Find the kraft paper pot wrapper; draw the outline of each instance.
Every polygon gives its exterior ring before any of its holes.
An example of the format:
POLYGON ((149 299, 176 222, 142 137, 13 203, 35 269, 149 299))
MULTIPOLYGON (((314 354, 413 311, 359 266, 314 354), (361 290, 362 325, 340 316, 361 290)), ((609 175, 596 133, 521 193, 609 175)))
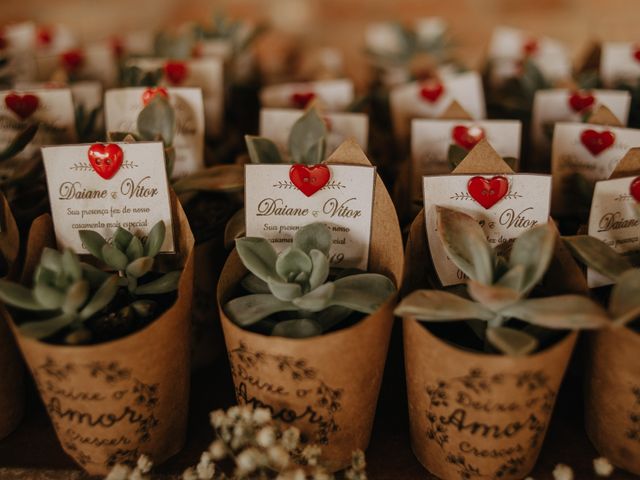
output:
POLYGON ((640 366, 637 361, 640 350, 640 334, 628 328, 612 329, 589 333, 589 351, 585 384, 585 422, 588 436, 600 454, 606 457, 616 466, 640 476, 640 366))
POLYGON ((403 321, 405 357, 412 448, 419 461, 432 473, 442 479, 481 478, 522 479, 532 470, 539 454, 553 410, 557 394, 578 334, 570 333, 555 345, 537 354, 519 358, 465 351, 442 341, 413 319, 406 317, 403 321))
MULTIPOLYGON (((193 281, 193 239, 186 217, 173 197, 177 255, 168 256, 158 263, 172 264, 174 269, 183 266, 176 302, 144 329, 118 340, 90 346, 64 346, 48 344, 22 336, 12 321, 12 327, 23 355, 31 371, 63 449, 91 475, 105 475, 114 464, 135 462, 140 454, 146 454, 157 464, 178 452, 184 444, 187 423, 190 369, 190 317, 193 281)), ((46 215, 36 219, 30 232, 24 278, 31 278, 44 246, 54 244, 51 218, 46 215)))
MULTIPOLYGON (((24 368, 6 318, 0 309, 0 439, 4 438, 15 429, 22 419, 25 404, 24 375, 24 368)), ((19 235, 17 226, 5 197, 0 192, 0 260, 4 266, 0 274, 10 279, 16 276, 18 266, 19 242, 19 235)))
MULTIPOLYGON (((229 320, 222 308, 232 297, 240 281, 247 273, 235 249, 225 264, 220 279, 217 296, 220 308, 220 315, 234 381, 238 403, 252 406, 270 408, 275 419, 289 423, 299 428, 305 441, 321 445, 323 450, 323 463, 334 472, 350 465, 352 450, 368 448, 386 357, 396 302, 395 295, 373 314, 367 316, 353 326, 320 336, 304 339, 294 339, 261 335, 241 329, 229 320)), ((400 229, 392 202, 379 177, 375 186, 369 264, 368 271, 387 275, 399 287, 402 276, 403 251, 400 229)), ((354 142, 346 142, 329 158, 328 163, 370 164, 362 151, 354 142)))

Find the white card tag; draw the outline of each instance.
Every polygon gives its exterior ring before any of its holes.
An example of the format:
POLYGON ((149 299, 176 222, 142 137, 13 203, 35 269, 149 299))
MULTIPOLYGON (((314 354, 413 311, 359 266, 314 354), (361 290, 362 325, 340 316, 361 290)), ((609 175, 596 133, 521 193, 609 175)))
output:
POLYGON ((79 253, 88 253, 80 240, 78 231, 84 229, 94 230, 110 239, 118 225, 139 235, 146 235, 159 220, 164 221, 167 233, 160 251, 165 252, 174 252, 173 226, 162 142, 129 143, 82 145, 70 145, 42 148, 43 157, 56 239, 60 248, 68 247, 79 253), (90 158, 94 150, 93 163, 90 158))
POLYGON ((623 125, 627 124, 631 98, 630 94, 624 91, 612 90, 572 91, 567 89, 550 89, 537 91, 534 98, 533 107, 531 132, 533 143, 537 149, 546 149, 550 148, 554 124, 558 122, 580 122, 585 115, 597 110, 599 106, 606 106, 623 125))
MULTIPOLYGON (((173 143, 176 155, 173 173, 173 177, 179 177, 198 171, 204 167, 204 115, 202 93, 199 88, 167 88, 168 100, 174 109, 176 117, 176 131, 173 143)), ((125 132, 138 130, 136 124, 138 115, 144 107, 145 95, 150 99, 153 94, 162 94, 162 90, 141 88, 125 88, 106 91, 105 99, 106 132, 120 131, 125 132)))
POLYGON ((48 81, 57 69, 63 69, 75 78, 86 80, 93 80, 98 81, 106 87, 114 86, 117 81, 118 69, 113 50, 105 43, 91 44, 84 48, 71 48, 61 52, 41 54, 36 56, 37 77, 41 81, 48 81))
POLYGON ((457 210, 467 214, 478 220, 491 244, 494 248, 512 241, 529 229, 539 224, 547 223, 549 215, 551 180, 549 175, 521 174, 478 175, 459 175, 454 174, 443 176, 427 176, 423 178, 426 231, 431 255, 437 273, 443 286, 465 283, 466 277, 447 256, 437 231, 437 217, 436 206, 457 210), (476 201, 472 193, 482 201, 495 203, 487 208, 476 201))
POLYGON ((224 108, 224 80, 223 59, 211 57, 178 61, 155 58, 132 59, 127 62, 127 66, 136 66, 145 71, 162 69, 163 75, 161 82, 162 86, 179 87, 199 87, 202 91, 205 116, 205 130, 208 136, 218 136, 222 131, 224 108))
POLYGON ((336 112, 343 111, 354 101, 354 86, 352 80, 342 79, 302 83, 291 83, 268 86, 262 89, 260 93, 260 100, 263 108, 292 108, 303 109, 314 99, 324 110, 336 112))
POLYGON ((602 44, 600 67, 600 75, 604 85, 607 87, 617 87, 618 84, 625 83, 633 85, 640 79, 640 47, 637 43, 625 42, 606 42, 602 44))
POLYGON ((578 210, 587 211, 591 202, 583 202, 575 193, 581 190, 583 184, 593 184, 597 181, 608 179, 618 163, 624 156, 630 148, 640 145, 640 130, 588 124, 564 123, 557 123, 554 130, 552 146, 552 157, 551 164, 553 180, 553 196, 552 211, 554 215, 568 215, 575 214, 578 210))
MULTIPOLYGON (((365 152, 367 148, 369 120, 367 114, 357 113, 328 113, 323 116, 328 130, 326 152, 328 156, 332 153, 348 138, 353 138, 365 152)), ((304 114, 304 110, 286 109, 275 109, 267 108, 260 111, 260 136, 270 139, 277 145, 281 153, 288 155, 288 142, 290 133, 294 123, 304 114)))
POLYGON ((390 94, 390 105, 394 131, 398 139, 407 139, 410 132, 410 121, 415 118, 436 118, 442 115, 454 100, 475 120, 486 118, 485 103, 481 77, 475 72, 467 72, 454 76, 443 76, 441 81, 416 82, 400 86, 393 89, 390 94))
MULTIPOLYGON (((640 183, 639 177, 626 177, 600 181, 596 182, 589 220, 588 235, 601 240, 620 254, 626 254, 637 253, 640 248, 640 220, 637 215, 635 209, 638 203, 631 193, 631 185, 640 183)), ((590 288, 613 284, 613 281, 593 270, 589 269, 587 274, 588 284, 590 288)), ((635 190, 640 191, 640 186, 636 186, 635 190)))
MULTIPOLYGON (((333 267, 367 269, 370 243, 375 167, 343 165, 318 165, 329 170, 329 181, 309 197, 294 185, 290 176, 292 168, 304 168, 304 165, 269 165, 247 164, 245 168, 245 203, 247 236, 263 237, 271 241, 278 252, 289 246, 296 231, 307 224, 321 222, 329 226, 332 233, 333 245, 329 255, 333 267)), ((314 183, 314 168, 310 167, 309 183, 314 183)))

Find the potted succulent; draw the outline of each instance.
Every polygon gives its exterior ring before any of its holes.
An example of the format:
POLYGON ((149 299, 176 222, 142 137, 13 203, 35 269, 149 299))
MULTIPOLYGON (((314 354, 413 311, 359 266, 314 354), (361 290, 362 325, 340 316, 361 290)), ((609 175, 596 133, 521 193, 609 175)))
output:
MULTIPOLYGON (((452 286, 452 290, 414 290, 421 269, 428 267, 423 215, 414 223, 407 249, 407 291, 411 291, 394 312, 403 318, 406 369, 413 450, 423 465, 438 477, 447 479, 480 477, 519 479, 525 477, 534 466, 543 441, 562 379, 577 337, 576 329, 597 328, 607 324, 607 314, 596 304, 584 296, 573 294, 549 296, 553 291, 546 282, 539 286, 550 266, 560 263, 553 259, 558 235, 550 224, 537 226, 524 233, 514 241, 507 259, 492 248, 478 222, 462 212, 438 207, 438 231, 447 255, 468 278, 466 289, 452 286)), ((563 275, 553 267, 553 275, 563 275)))
MULTIPOLYGON (((0 439, 4 438, 16 428, 23 416, 25 400, 24 395, 24 377, 23 366, 11 332, 5 318, 0 310, 0 439)), ((0 279, 16 277, 17 272, 19 249, 19 232, 8 203, 4 196, 0 192, 0 279)))
POLYGON ((60 441, 65 451, 90 474, 105 474, 113 464, 135 461, 142 452, 160 463, 179 451, 185 439, 189 388, 189 323, 193 277, 193 239, 182 210, 174 199, 174 224, 176 235, 176 254, 157 255, 166 233, 163 221, 156 224, 145 240, 123 229, 118 229, 109 243, 94 231, 81 231, 82 241, 94 258, 83 264, 71 250, 55 251, 51 218, 47 215, 37 218, 31 229, 21 284, 0 280, 0 300, 7 306, 3 310, 17 339, 19 347, 31 371, 60 441))
POLYGON ((587 371, 585 389, 585 423, 588 436, 599 452, 613 463, 613 464, 640 476, 640 372, 634 360, 640 350, 640 333, 639 329, 640 307, 640 270, 632 262, 635 258, 622 256, 600 240, 586 235, 564 238, 569 248, 580 261, 614 282, 613 288, 605 287, 599 290, 608 301, 608 310, 612 320, 610 328, 601 330, 590 335, 587 359, 587 371))
MULTIPOLYGON (((378 176, 375 189, 368 273, 330 272, 327 255, 332 239, 323 225, 313 224, 300 229, 291 248, 277 256, 269 243, 259 238, 239 239, 221 274, 217 294, 221 320, 239 403, 269 408, 273 417, 292 424, 301 431, 303 442, 323 444, 323 459, 333 472, 349 465, 351 451, 366 448, 369 441, 390 336, 395 295, 402 272, 402 242, 399 227, 390 198, 378 176)), ((327 163, 369 164, 362 150, 353 143, 346 143, 328 159, 327 163)))

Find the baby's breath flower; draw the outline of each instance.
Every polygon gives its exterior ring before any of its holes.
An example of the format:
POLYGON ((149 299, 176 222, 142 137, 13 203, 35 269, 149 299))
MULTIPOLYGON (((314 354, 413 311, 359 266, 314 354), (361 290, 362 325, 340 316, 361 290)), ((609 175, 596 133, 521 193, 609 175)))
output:
POLYGON ((212 461, 212 457, 208 451, 204 451, 201 456, 200 461, 196 468, 198 476, 198 480, 210 480, 214 478, 215 472, 215 465, 212 461))
POLYGON ((218 439, 211 443, 209 448, 209 452, 213 460, 221 460, 226 457, 227 453, 224 441, 218 439))
POLYGON ((240 415, 243 420, 249 422, 252 420, 253 414, 252 409, 248 407, 244 406, 245 407, 241 407, 241 410, 240 415))
POLYGON ((256 435, 256 442, 260 447, 266 448, 272 446, 275 441, 276 437, 274 429, 270 426, 266 426, 260 429, 256 435))
POLYGON ((277 469, 281 470, 285 468, 289 465, 290 460, 289 453, 281 446, 277 445, 269 448, 267 451, 268 458, 271 464, 277 469))
POLYGON ((314 466, 318 464, 318 460, 322 452, 322 448, 317 445, 307 445, 302 452, 302 457, 306 460, 309 465, 314 466))
POLYGON ((194 467, 190 467, 184 471, 182 476, 182 480, 198 480, 198 475, 194 467))
POLYGON ((593 464, 596 475, 603 477, 608 477, 612 475, 614 468, 613 466, 606 457, 601 457, 594 459, 593 464))
POLYGON ((258 466, 258 452, 253 448, 248 448, 240 453, 237 457, 236 460, 237 473, 241 475, 245 475, 249 473, 254 472, 258 466))
POLYGON ((115 465, 105 479, 106 480, 128 480, 129 475, 131 471, 128 466, 121 465, 117 464, 119 465, 115 465))
POLYGON ((225 414, 223 410, 217 410, 210 413, 210 421, 211 425, 215 428, 217 428, 221 427, 224 423, 226 419, 226 418, 225 414))
POLYGON ((283 432, 281 441, 284 448, 291 451, 297 448, 299 442, 300 436, 300 432, 297 428, 293 427, 289 427, 288 429, 283 432))
POLYGON ((253 421, 259 425, 262 425, 271 421, 271 413, 269 409, 263 408, 259 408, 253 411, 253 421))
POLYGON ((227 412, 227 416, 231 419, 239 419, 241 415, 241 411, 239 406, 232 406, 227 412))
POLYGON ((151 460, 148 456, 143 454, 139 458, 137 462, 137 466, 138 470, 140 470, 141 473, 146 474, 150 472, 153 466, 153 462, 151 460))
POLYGON ((552 473, 555 480, 573 480, 574 478, 573 470, 570 466, 563 464, 557 464, 552 473))

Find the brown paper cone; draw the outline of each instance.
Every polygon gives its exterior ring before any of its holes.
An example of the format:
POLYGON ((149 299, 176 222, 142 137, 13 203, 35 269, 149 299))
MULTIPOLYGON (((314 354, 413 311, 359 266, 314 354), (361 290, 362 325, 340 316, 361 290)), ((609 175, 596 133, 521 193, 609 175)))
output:
POLYGON ((606 457, 616 466, 640 476, 640 366, 636 360, 640 351, 640 334, 627 328, 601 330, 590 335, 585 395, 585 422, 588 436, 600 454, 606 457))
POLYGON ((640 175, 640 148, 636 147, 628 150, 624 157, 619 161, 609 178, 612 179, 640 175))
MULTIPOLYGON (((23 417, 25 404, 24 391, 24 372, 22 363, 12 335, 5 318, 0 311, 0 439, 4 438, 15 429, 23 417)), ((6 267, 5 276, 9 278, 14 278, 18 269, 19 235, 17 226, 5 197, 0 192, 0 255, 6 267)))
MULTIPOLYGON (((323 446, 323 462, 333 471, 341 469, 349 465, 353 449, 366 449, 369 442, 386 356, 396 300, 395 295, 373 314, 366 317, 354 326, 321 336, 305 339, 293 339, 260 335, 239 328, 228 319, 221 308, 220 315, 232 370, 238 403, 269 408, 276 419, 293 424, 301 430, 306 441, 323 446)), ((379 177, 377 177, 374 196, 369 271, 387 275, 399 286, 402 275, 402 243, 399 226, 392 202, 379 177)), ((217 298, 221 307, 231 298, 239 282, 247 272, 234 249, 224 268, 218 286, 217 298)), ((345 142, 326 162, 336 164, 370 164, 362 151, 354 142, 345 142)))
POLYGON ((620 120, 615 116, 609 108, 604 105, 601 105, 591 114, 586 123, 602 125, 617 127, 624 127, 620 120))
MULTIPOLYGON (((48 344, 24 337, 12 321, 12 327, 64 450, 91 475, 105 475, 115 463, 135 462, 140 454, 147 454, 157 464, 180 451, 185 439, 189 397, 190 322, 193 276, 193 239, 186 217, 173 196, 175 213, 174 220, 177 243, 174 268, 184 265, 175 304, 146 328, 122 339, 91 346, 61 346, 48 344)), ((36 219, 30 233, 24 278, 31 278, 43 247, 53 241, 52 219, 47 215, 36 219)), ((163 262, 169 263, 169 256, 163 262)))

